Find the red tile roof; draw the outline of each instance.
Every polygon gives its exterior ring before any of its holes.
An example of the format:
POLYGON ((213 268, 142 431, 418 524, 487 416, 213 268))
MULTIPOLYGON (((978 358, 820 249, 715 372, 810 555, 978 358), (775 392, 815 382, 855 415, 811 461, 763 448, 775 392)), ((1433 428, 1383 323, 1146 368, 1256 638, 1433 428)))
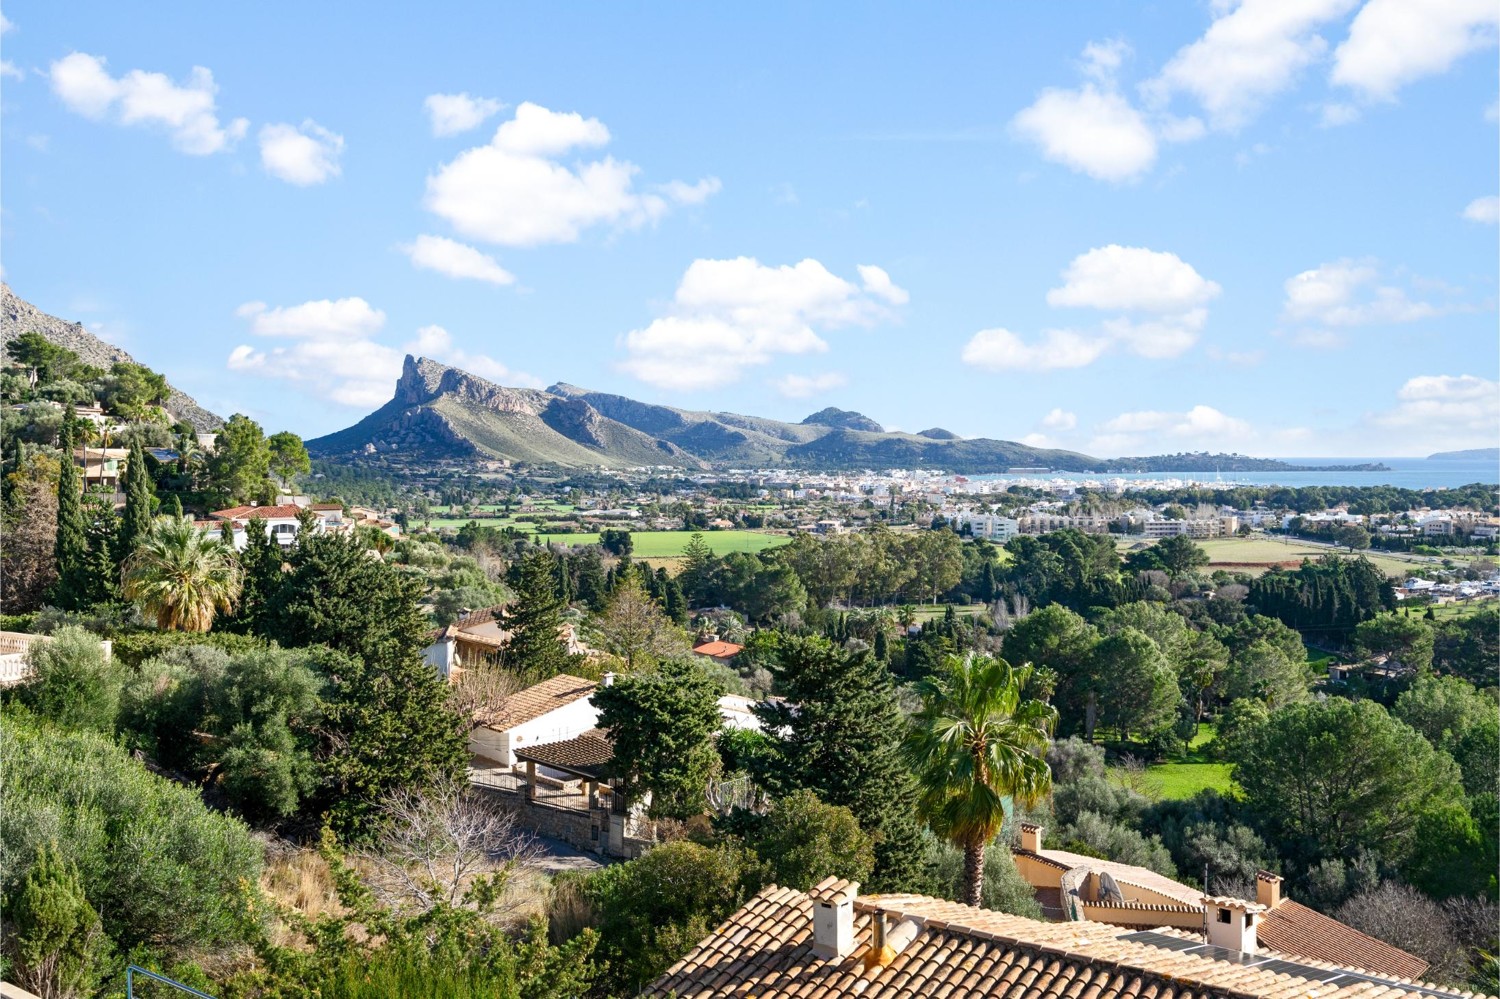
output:
MULTIPOLYGON (((759 893, 645 990, 646 996, 710 999, 753 996, 763 999, 879 999, 997 997, 1009 999, 1301 999, 1393 999, 1422 996, 1410 983, 1394 980, 1320 981, 1338 964, 1254 966, 1125 938, 1118 928, 1092 922, 1047 923, 925 896, 881 894, 854 898, 852 950, 845 957, 825 958, 813 953, 813 898, 809 893, 771 886, 759 893), (875 919, 883 916, 889 927, 910 921, 915 932, 888 963, 868 963, 875 919)), ((831 899, 858 886, 830 877, 813 890, 817 896, 831 899)))
POLYGON ((1283 952, 1360 968, 1379 974, 1415 979, 1425 973, 1429 965, 1422 959, 1384 942, 1366 935, 1338 921, 1291 900, 1284 900, 1262 916, 1257 931, 1257 938, 1266 947, 1283 952))
POLYGON ((247 520, 256 517, 268 520, 273 519, 295 519, 301 511, 299 507, 290 504, 286 505, 242 506, 211 512, 210 517, 221 519, 247 520))
POLYGON ((489 727, 500 731, 504 731, 537 718, 581 699, 590 697, 597 687, 595 682, 566 674, 560 674, 513 694, 504 701, 489 727))

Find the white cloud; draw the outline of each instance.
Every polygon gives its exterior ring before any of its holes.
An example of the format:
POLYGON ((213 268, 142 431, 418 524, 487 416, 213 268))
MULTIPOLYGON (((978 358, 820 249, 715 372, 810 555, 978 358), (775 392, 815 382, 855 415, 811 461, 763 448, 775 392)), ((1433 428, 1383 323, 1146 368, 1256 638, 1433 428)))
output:
POLYGON ((1093 362, 1108 349, 1110 342, 1106 338, 1085 336, 1069 330, 1047 330, 1036 343, 1029 343, 1016 334, 1002 327, 977 332, 964 347, 961 356, 965 364, 991 371, 1019 370, 1038 371, 1083 367, 1093 362))
POLYGON ((1500 221, 1500 196, 1491 195, 1474 199, 1465 208, 1462 214, 1466 220, 1488 224, 1495 224, 1500 221))
POLYGON ((0 59, 0 77, 12 78, 18 80, 23 80, 26 73, 9 60, 0 59))
POLYGON ((1203 107, 1214 127, 1233 130, 1244 124, 1266 101, 1290 87, 1301 71, 1324 55, 1328 44, 1315 30, 1325 23, 1345 15, 1358 0, 1242 0, 1217 5, 1219 14, 1202 37, 1179 50, 1156 77, 1141 86, 1150 102, 1165 105, 1175 93, 1187 93, 1203 107))
POLYGON ((1080 67, 1085 76, 1107 85, 1112 85, 1122 64, 1132 53, 1131 47, 1122 39, 1111 39, 1103 42, 1090 42, 1084 47, 1080 67))
POLYGON ((1157 140, 1143 117, 1125 98, 1111 88, 1088 83, 1075 90, 1052 88, 1044 90, 1034 103, 1017 114, 1011 124, 1018 134, 1039 147, 1044 157, 1102 181, 1122 182, 1137 178, 1151 168, 1157 158, 1157 140))
POLYGON ((1423 77, 1446 72, 1460 57, 1495 43, 1500 17, 1500 7, 1490 0, 1369 0, 1354 18, 1347 38, 1335 51, 1331 82, 1353 88, 1369 99, 1392 99, 1401 87, 1423 77))
POLYGON ((717 177, 707 177, 692 185, 676 180, 660 185, 659 190, 672 201, 684 205, 697 205, 705 203, 709 197, 720 192, 723 184, 717 177))
POLYGON ((627 228, 647 224, 664 216, 673 204, 699 204, 720 188, 717 178, 707 178, 692 185, 675 181, 650 194, 634 189, 638 166, 612 157, 566 164, 556 161, 566 153, 607 145, 611 133, 600 121, 573 113, 559 113, 529 102, 520 105, 511 119, 502 123, 489 144, 467 150, 428 177, 424 206, 470 238, 510 246, 529 246, 577 241, 583 230, 604 223, 627 228))
POLYGON ((1056 446, 1054 441, 1046 435, 1038 432, 1033 432, 1025 435, 1020 439, 1020 443, 1037 448, 1052 448, 1056 446))
POLYGON ((236 309, 236 316, 251 320, 251 332, 263 336, 314 337, 321 339, 345 339, 366 337, 382 329, 386 320, 386 313, 373 307, 360 296, 334 300, 325 299, 307 302, 297 306, 270 308, 263 302, 255 301, 244 303, 236 309))
POLYGON ((1389 410, 1367 415, 1366 422, 1391 433, 1423 441, 1428 448, 1495 445, 1500 434, 1500 383, 1472 375, 1424 375, 1410 378, 1397 392, 1397 405, 1389 410))
POLYGON ((1203 278, 1195 269, 1173 253, 1112 244, 1088 250, 1073 259, 1063 274, 1064 284, 1047 292, 1047 301, 1052 306, 1085 307, 1103 310, 1135 310, 1164 313, 1184 311, 1204 304, 1219 294, 1222 289, 1216 282, 1203 278))
POLYGON ((361 298, 354 298, 311 301, 296 306, 269 308, 262 302, 248 302, 235 311, 238 317, 250 320, 250 332, 259 336, 282 338, 291 342, 262 350, 247 344, 238 345, 227 358, 229 370, 289 381, 337 403, 358 408, 374 408, 389 401, 406 353, 428 356, 463 368, 481 376, 514 384, 540 385, 534 377, 514 372, 489 356, 472 354, 454 346, 451 335, 440 326, 421 327, 412 340, 396 348, 374 339, 384 327, 386 315, 361 298))
POLYGON ((471 130, 504 109, 505 105, 497 99, 472 97, 466 92, 456 94, 431 94, 424 100, 424 108, 429 118, 433 136, 448 136, 471 130))
POLYGON ((906 305, 909 300, 909 293, 893 283, 888 273, 881 267, 870 265, 858 265, 856 269, 860 276, 865 291, 894 305, 906 305))
POLYGON ((110 76, 103 58, 76 51, 52 63, 48 74, 54 94, 72 111, 95 120, 111 120, 122 126, 140 125, 165 129, 177 150, 192 155, 207 155, 228 149, 247 132, 247 119, 236 119, 224 126, 216 115, 216 87, 209 69, 194 66, 185 85, 176 84, 163 74, 133 70, 118 78, 110 76))
MULTIPOLYGON (((1228 415, 1212 407, 1200 404, 1184 412, 1156 411, 1139 411, 1123 413, 1103 423, 1098 433, 1088 446, 1089 452, 1114 455, 1169 450, 1201 450, 1219 452, 1245 447, 1262 437, 1248 421, 1228 415)), ((1284 436, 1286 432, 1276 432, 1276 436, 1284 436)))
POLYGON ((1431 318, 1445 311, 1432 303, 1411 300, 1401 287, 1379 282, 1379 270, 1373 262, 1341 259, 1298 274, 1285 281, 1284 318, 1291 321, 1341 327, 1408 322, 1431 318))
POLYGON ((1060 431, 1067 431, 1075 429, 1078 421, 1075 413, 1058 408, 1054 408, 1041 420, 1041 425, 1044 429, 1060 431))
POLYGON ((1207 309, 1195 309, 1185 313, 1146 320, 1135 320, 1123 317, 1107 320, 1102 324, 1105 332, 1138 356, 1155 359, 1166 359, 1182 355, 1196 343, 1207 318, 1207 309))
POLYGON ((868 286, 864 289, 831 273, 819 262, 808 258, 795 265, 767 266, 750 257, 723 260, 697 259, 686 269, 666 315, 619 338, 627 356, 618 367, 641 380, 667 389, 708 389, 736 381, 746 367, 767 363, 777 356, 826 352, 829 347, 815 328, 830 329, 851 326, 870 326, 893 317, 889 297, 893 284, 880 296, 868 286))
POLYGON ((400 247, 417 268, 435 271, 453 278, 478 280, 497 285, 509 285, 515 282, 515 277, 491 257, 470 246, 444 237, 424 234, 417 237, 413 243, 400 247))
POLYGON ((266 171, 279 179, 298 186, 308 186, 320 184, 341 174, 340 160, 344 146, 344 138, 308 119, 299 127, 283 123, 265 125, 260 129, 259 138, 262 166, 266 171))
POLYGON ((14 24, 0 12, 0 35, 7 34, 16 28, 14 24))
POLYGON ((772 384, 783 397, 793 399, 804 399, 848 384, 846 377, 840 372, 827 372, 811 376, 795 374, 788 374, 774 380, 772 384))

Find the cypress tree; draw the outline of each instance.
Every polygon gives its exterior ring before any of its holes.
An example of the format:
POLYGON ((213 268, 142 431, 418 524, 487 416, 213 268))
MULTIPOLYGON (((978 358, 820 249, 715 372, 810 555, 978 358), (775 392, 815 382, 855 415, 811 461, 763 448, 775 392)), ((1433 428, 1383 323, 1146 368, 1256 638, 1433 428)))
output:
POLYGON ((516 598, 501 612, 499 624, 510 635, 504 654, 504 663, 508 669, 535 683, 569 670, 572 660, 559 635, 562 605, 557 593, 550 552, 534 551, 529 553, 515 566, 511 583, 516 598))
POLYGON ((922 831, 915 817, 916 786, 902 755, 902 739, 906 726, 888 670, 866 652, 851 652, 820 638, 791 638, 782 642, 777 661, 770 666, 787 698, 756 709, 766 731, 784 731, 789 734, 777 744, 776 759, 755 777, 777 795, 801 789, 813 790, 825 803, 848 807, 865 830, 876 838, 876 869, 870 885, 873 891, 913 890, 921 883, 923 860, 922 831))
POLYGON ((117 537, 116 550, 116 563, 123 563, 134 551, 141 538, 145 537, 151 530, 155 495, 150 476, 146 467, 144 450, 138 436, 132 441, 124 477, 125 506, 117 537))
POLYGON ((169 508, 169 513, 175 520, 181 520, 184 515, 180 497, 174 493, 171 497, 171 504, 169 508))
POLYGON ((57 531, 54 551, 58 577, 52 593, 52 602, 66 609, 76 609, 80 604, 80 595, 87 589, 85 576, 88 571, 88 550, 87 531, 82 508, 82 480, 74 459, 76 412, 70 404, 65 411, 59 438, 59 446, 62 452, 58 485, 57 531))

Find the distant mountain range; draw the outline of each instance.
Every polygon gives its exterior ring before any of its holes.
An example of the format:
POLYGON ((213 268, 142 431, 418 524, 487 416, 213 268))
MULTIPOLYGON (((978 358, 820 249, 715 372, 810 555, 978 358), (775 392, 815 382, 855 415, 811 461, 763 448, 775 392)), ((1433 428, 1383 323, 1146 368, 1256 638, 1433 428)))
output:
POLYGON ((816 469, 885 468, 938 468, 966 475, 1032 468, 1085 472, 1287 470, 1301 467, 1274 460, 1203 454, 1101 460, 1072 451, 1037 448, 1011 441, 962 438, 938 427, 915 434, 888 431, 866 415, 834 408, 823 409, 798 423, 727 413, 678 409, 560 383, 543 390, 504 387, 433 360, 408 356, 392 400, 350 428, 306 442, 313 456, 340 460, 376 453, 413 460, 489 459, 566 468, 665 466, 686 469, 786 467, 816 469))
MULTIPOLYGON (((127 352, 104 341, 90 332, 80 323, 73 323, 42 312, 32 305, 16 296, 7 284, 0 283, 0 351, 17 337, 29 332, 39 333, 50 342, 73 351, 83 362, 106 370, 116 361, 139 363, 127 352)), ((225 422, 222 418, 199 405, 192 397, 171 386, 166 407, 175 417, 201 431, 215 430, 225 422)))

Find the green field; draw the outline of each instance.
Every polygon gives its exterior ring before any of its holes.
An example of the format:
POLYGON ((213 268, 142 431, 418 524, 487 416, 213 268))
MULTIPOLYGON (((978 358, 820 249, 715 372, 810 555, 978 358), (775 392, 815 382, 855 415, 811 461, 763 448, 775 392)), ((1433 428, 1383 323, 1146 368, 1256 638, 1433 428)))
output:
MULTIPOLYGON (((1261 536, 1245 538, 1215 538, 1194 541, 1210 556, 1209 569, 1219 568, 1256 574, 1282 563, 1298 563, 1305 558, 1317 558, 1330 554, 1348 555, 1346 551, 1290 540, 1261 536)), ((1431 564, 1423 560, 1412 561, 1396 553, 1367 552, 1359 552, 1392 577, 1404 577, 1407 573, 1431 564)), ((1141 540, 1129 537, 1117 543, 1123 554, 1141 540)))
MULTIPOLYGON (((644 559, 662 559, 679 557, 694 533, 700 533, 712 551, 717 555, 739 552, 757 553, 789 542, 789 536, 748 530, 730 530, 697 532, 685 531, 654 531, 632 532, 633 557, 644 559)), ((573 534, 535 535, 537 543, 555 542, 572 545, 588 544, 598 542, 598 534, 573 534)))

